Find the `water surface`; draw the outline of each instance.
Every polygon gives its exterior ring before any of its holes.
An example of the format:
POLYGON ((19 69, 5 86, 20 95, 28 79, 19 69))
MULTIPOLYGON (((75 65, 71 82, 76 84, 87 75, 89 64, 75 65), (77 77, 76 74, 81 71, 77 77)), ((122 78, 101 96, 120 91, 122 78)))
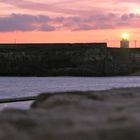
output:
MULTIPOLYGON (((39 93, 46 92, 51 92, 70 91, 77 91, 98 90, 102 90, 114 88, 125 87, 140 87, 140 77, 0 77, 0 98, 19 97, 23 96, 38 95, 39 93)), ((24 102, 22 103, 18 103, 2 104, 1 103, 0 108, 7 107, 26 108, 28 108, 31 102, 24 102)))

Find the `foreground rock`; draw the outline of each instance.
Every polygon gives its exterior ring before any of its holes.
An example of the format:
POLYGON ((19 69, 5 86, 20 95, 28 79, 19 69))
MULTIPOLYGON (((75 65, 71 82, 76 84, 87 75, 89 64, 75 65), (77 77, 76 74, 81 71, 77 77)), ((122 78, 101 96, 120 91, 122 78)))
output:
POLYGON ((38 98, 32 105, 30 110, 23 110, 9 109, 3 110, 0 114, 0 140, 63 140, 133 140, 140 140, 140 88, 127 88, 125 89, 115 89, 106 91, 90 92, 75 92, 47 94, 41 94, 38 98))

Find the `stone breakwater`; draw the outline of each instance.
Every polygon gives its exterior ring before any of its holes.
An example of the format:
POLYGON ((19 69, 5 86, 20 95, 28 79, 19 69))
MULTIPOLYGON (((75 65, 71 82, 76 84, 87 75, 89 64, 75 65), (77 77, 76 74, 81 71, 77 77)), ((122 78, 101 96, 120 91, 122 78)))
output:
POLYGON ((127 88, 123 89, 115 89, 103 91, 74 92, 56 93, 46 93, 39 95, 36 101, 32 104, 30 109, 26 110, 6 109, 0 112, 0 140, 63 140, 133 140, 140 140, 140 88, 127 88))
POLYGON ((0 76, 107 76, 130 75, 134 73, 139 76, 140 66, 140 49, 133 49, 107 48, 107 43, 81 43, 69 44, 65 43, 63 44, 0 44, 0 76))

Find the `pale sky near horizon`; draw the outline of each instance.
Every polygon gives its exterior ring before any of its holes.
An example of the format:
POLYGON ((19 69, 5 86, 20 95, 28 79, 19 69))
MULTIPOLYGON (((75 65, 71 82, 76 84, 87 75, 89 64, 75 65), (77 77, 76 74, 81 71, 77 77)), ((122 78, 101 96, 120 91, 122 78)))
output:
POLYGON ((0 43, 13 43, 15 39, 20 43, 43 42, 56 42, 92 42, 103 42, 107 41, 110 46, 119 46, 120 34, 123 32, 127 32, 130 34, 130 38, 133 47, 133 40, 140 40, 139 36, 140 32, 140 0, 124 0, 126 1, 118 0, 38 0, 0 0, 0 43))

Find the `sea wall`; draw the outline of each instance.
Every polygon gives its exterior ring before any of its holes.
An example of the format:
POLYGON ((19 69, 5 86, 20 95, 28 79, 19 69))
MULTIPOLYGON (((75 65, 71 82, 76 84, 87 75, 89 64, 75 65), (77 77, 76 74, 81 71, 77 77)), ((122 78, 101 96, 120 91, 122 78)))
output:
POLYGON ((126 75, 134 73, 138 71, 140 71, 140 50, 139 48, 135 49, 137 48, 108 48, 106 52, 105 67, 106 65, 105 70, 105 74, 110 76, 115 75, 126 75))
POLYGON ((84 43, 68 44, 63 44, 0 44, 0 75, 3 76, 104 76, 123 75, 127 75, 136 72, 140 70, 140 49, 129 49, 111 48, 107 48, 107 43, 84 43))

